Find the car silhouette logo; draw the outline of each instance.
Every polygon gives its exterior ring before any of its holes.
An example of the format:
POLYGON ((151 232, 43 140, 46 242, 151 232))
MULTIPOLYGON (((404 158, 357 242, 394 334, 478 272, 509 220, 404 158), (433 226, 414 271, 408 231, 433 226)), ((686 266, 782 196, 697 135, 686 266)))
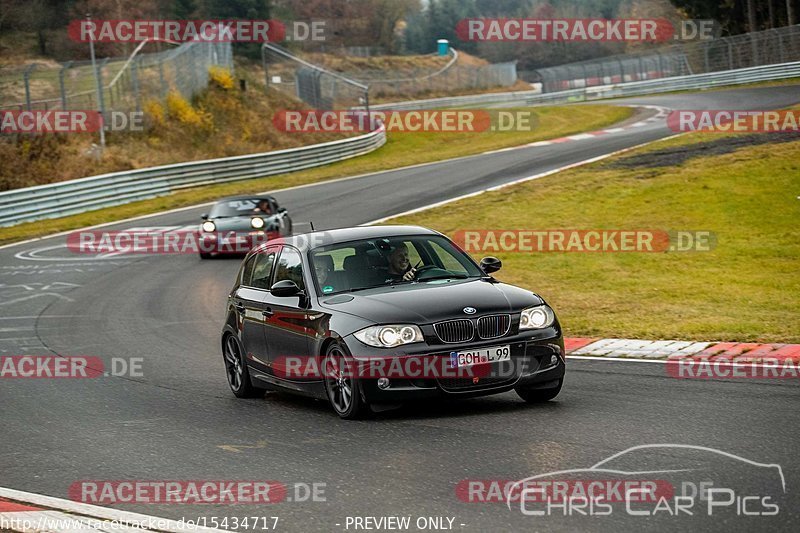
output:
POLYGON ((476 313, 476 309, 473 307, 465 307, 463 310, 464 313, 469 314, 474 314, 476 313))

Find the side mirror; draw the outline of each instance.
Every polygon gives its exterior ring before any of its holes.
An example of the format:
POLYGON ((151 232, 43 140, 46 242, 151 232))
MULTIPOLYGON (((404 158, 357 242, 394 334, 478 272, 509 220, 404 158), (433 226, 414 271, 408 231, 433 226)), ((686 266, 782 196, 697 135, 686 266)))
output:
POLYGON ((207 213, 205 213, 201 215, 201 219, 204 220, 208 220, 209 216, 209 214, 207 213))
POLYGON ((279 207, 277 211, 279 213, 283 213, 287 212, 287 209, 284 207, 279 207))
POLYGON ((480 260, 480 267, 486 274, 490 274, 500 270, 502 266, 502 262, 497 258, 490 256, 488 256, 480 260))
POLYGON ((273 296, 280 297, 289 297, 302 295, 303 291, 298 287, 294 281, 288 280, 281 280, 272 285, 270 292, 273 296))

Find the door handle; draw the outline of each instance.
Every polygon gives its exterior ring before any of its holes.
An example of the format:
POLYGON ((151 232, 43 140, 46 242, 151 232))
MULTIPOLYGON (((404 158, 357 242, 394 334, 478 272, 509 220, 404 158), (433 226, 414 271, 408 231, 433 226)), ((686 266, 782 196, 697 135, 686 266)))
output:
POLYGON ((274 313, 273 311, 269 306, 262 311, 262 315, 265 317, 270 317, 274 315, 274 313))

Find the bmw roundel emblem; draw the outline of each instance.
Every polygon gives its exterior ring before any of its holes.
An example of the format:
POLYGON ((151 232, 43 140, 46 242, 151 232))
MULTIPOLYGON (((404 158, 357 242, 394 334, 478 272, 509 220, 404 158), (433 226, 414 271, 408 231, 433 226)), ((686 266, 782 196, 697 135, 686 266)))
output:
POLYGON ((465 307, 464 309, 463 307, 463 312, 470 315, 476 313, 476 309, 473 307, 465 307))

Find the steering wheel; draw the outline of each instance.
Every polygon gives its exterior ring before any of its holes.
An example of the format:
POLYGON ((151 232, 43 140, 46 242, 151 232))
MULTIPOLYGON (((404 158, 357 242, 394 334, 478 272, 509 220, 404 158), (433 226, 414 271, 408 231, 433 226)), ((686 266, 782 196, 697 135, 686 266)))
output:
POLYGON ((425 281, 427 278, 424 272, 431 272, 432 273, 432 278, 444 273, 449 273, 449 271, 443 269, 435 265, 425 265, 417 270, 417 274, 414 279, 418 281, 425 281), (435 273, 430 271, 436 271, 435 273))
POLYGON ((423 265, 415 270, 415 273, 418 274, 425 271, 429 270, 433 268, 439 268, 435 265, 423 265))

